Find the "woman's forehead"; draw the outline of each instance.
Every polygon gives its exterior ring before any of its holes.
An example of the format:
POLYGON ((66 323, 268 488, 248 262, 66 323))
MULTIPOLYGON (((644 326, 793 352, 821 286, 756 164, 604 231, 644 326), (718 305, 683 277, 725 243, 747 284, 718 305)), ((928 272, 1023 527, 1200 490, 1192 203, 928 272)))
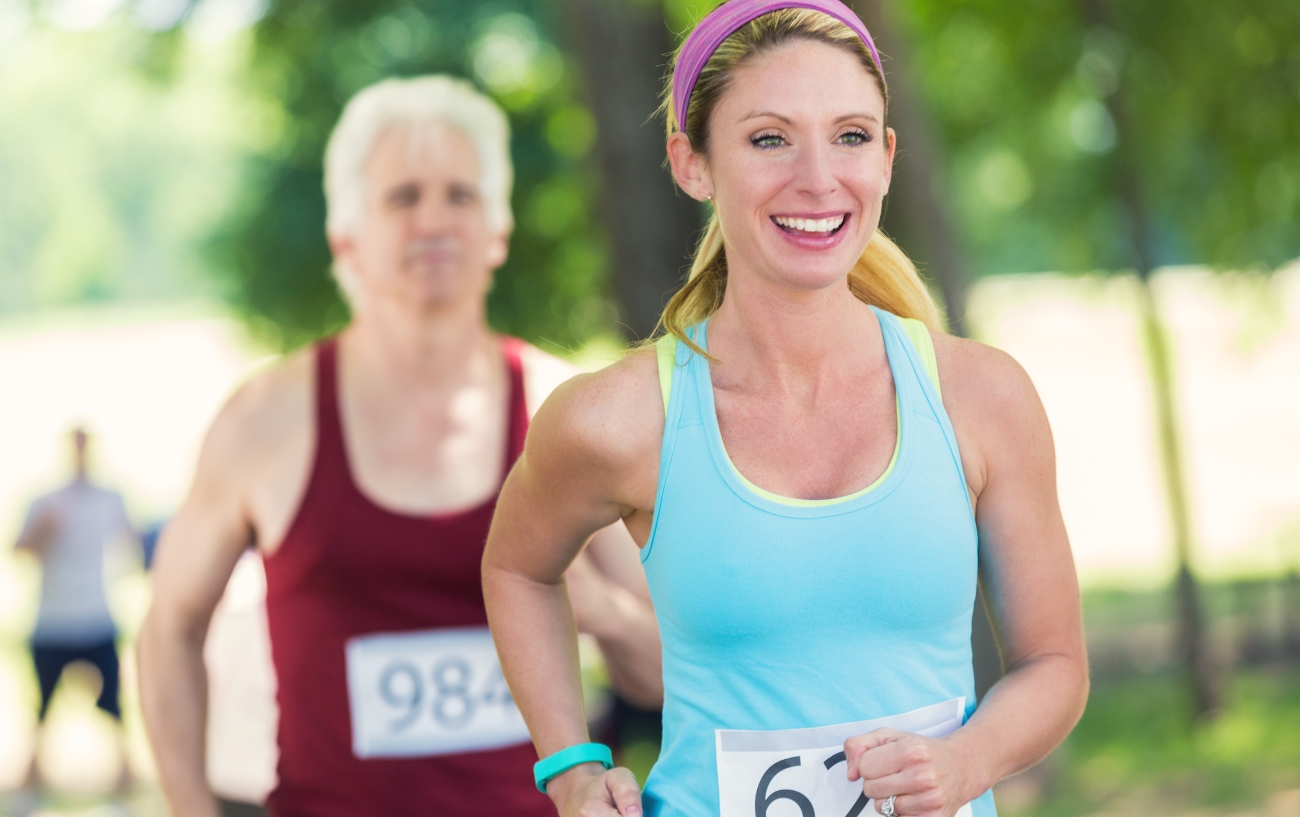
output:
POLYGON ((796 40, 758 53, 735 68, 719 103, 733 120, 748 118, 757 111, 790 117, 797 113, 804 115, 869 115, 879 120, 884 114, 884 102, 878 82, 858 56, 844 48, 816 41, 796 40))

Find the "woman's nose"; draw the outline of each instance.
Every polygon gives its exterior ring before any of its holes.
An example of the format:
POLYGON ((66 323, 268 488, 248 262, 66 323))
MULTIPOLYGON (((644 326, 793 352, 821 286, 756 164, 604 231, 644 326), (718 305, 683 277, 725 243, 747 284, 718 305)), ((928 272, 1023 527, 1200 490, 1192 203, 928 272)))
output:
POLYGON ((833 169, 831 152, 828 146, 812 143, 801 148, 797 161, 796 184, 799 192, 818 197, 829 195, 837 190, 838 184, 833 169))

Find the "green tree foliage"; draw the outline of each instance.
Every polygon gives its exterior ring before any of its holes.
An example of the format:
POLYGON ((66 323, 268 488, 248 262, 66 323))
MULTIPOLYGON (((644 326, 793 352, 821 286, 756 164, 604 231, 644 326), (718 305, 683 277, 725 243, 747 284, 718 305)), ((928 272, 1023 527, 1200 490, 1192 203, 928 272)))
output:
POLYGON ((159 36, 117 16, 85 30, 61 30, 20 2, 0 2, 0 313, 31 311, 81 302, 122 299, 151 300, 214 296, 215 277, 198 247, 222 217, 232 196, 239 155, 261 146, 267 129, 251 100, 227 92, 244 59, 239 37, 205 42, 176 31, 159 36))
POLYGON ((1127 117, 1128 151, 1142 188, 1152 237, 1148 251, 1156 264, 1197 262, 1225 266, 1274 266, 1300 255, 1300 5, 1291 0, 1146 0, 1106 3, 1103 23, 1079 0, 910 0, 888 4, 913 47, 913 68, 948 155, 942 181, 955 201, 978 272, 1131 268, 1131 249, 1111 160, 1118 138, 1112 109, 1120 92, 1127 117))
POLYGON ((576 99, 574 69, 549 37, 551 5, 537 0, 504 5, 428 0, 421 2, 343 0, 278 2, 256 28, 249 82, 282 109, 286 126, 273 145, 249 158, 243 198, 214 242, 215 254, 235 283, 236 301, 253 322, 286 347, 296 345, 342 326, 348 314, 329 275, 330 256, 325 242, 322 158, 326 140, 346 101, 359 90, 386 77, 440 72, 469 77, 501 103, 511 118, 516 179, 513 205, 517 223, 507 264, 499 271, 489 302, 490 321, 503 331, 568 347, 614 328, 616 315, 606 296, 606 246, 588 210, 596 188, 586 157, 595 138, 592 116, 576 99))

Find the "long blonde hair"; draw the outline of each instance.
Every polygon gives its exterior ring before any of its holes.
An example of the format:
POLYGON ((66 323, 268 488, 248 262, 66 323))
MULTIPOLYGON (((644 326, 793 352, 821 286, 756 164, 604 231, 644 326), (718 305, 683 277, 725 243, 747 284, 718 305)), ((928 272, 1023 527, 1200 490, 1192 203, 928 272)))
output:
MULTIPOLYGON (((695 82, 683 129, 695 150, 707 153, 709 120, 736 67, 755 54, 794 39, 823 42, 852 52, 877 82, 888 109, 887 87, 866 45, 848 26, 821 12, 798 8, 777 10, 751 21, 725 40, 711 56, 695 82)), ((944 322, 939 309, 915 265, 901 249, 878 229, 848 275, 848 288, 859 300, 903 317, 918 319, 936 331, 944 331, 944 322)), ((696 353, 707 356, 705 352, 685 334, 687 329, 709 317, 721 306, 726 289, 728 270, 725 248, 718 217, 714 211, 696 249, 686 284, 670 299, 660 319, 660 330, 672 334, 696 353)), ((665 115, 669 136, 677 130, 669 79, 661 108, 665 115)))

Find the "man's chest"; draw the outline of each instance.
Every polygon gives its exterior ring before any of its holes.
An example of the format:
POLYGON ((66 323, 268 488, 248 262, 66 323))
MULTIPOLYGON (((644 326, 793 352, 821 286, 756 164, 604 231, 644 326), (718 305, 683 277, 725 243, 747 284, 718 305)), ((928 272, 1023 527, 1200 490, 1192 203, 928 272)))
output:
POLYGON ((483 406, 479 412, 434 419, 408 417, 396 422, 359 424, 349 432, 347 444, 351 477, 363 495, 382 507, 405 513, 434 514, 464 509, 484 502, 495 494, 504 476, 508 439, 504 407, 483 406))

